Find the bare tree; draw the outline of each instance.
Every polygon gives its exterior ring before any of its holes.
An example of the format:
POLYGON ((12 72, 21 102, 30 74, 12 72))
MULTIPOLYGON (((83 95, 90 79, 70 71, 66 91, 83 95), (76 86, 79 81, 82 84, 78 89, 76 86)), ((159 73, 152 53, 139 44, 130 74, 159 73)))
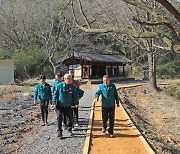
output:
POLYGON ((56 70, 59 65, 56 61, 55 55, 62 56, 60 55, 65 55, 68 50, 70 47, 70 43, 72 39, 73 36, 72 35, 71 23, 67 20, 64 14, 65 11, 69 4, 68 2, 65 6, 61 7, 63 8, 58 8, 58 9, 54 14, 52 9, 54 9, 54 3, 52 8, 50 3, 48 4, 49 8, 49 9, 46 10, 46 16, 47 14, 46 22, 43 22, 39 24, 39 31, 37 34, 38 39, 39 39, 43 46, 46 52, 47 57, 53 68, 54 74, 56 74, 56 70), (42 26, 43 28, 43 29, 41 28, 42 26))
MULTIPOLYGON (((126 3, 131 5, 135 7, 134 11, 135 10, 141 11, 146 14, 147 14, 146 18, 142 17, 136 15, 136 17, 132 16, 131 20, 132 19, 136 25, 136 28, 132 27, 122 26, 116 25, 115 27, 113 23, 111 24, 114 26, 109 26, 107 27, 105 26, 101 28, 92 28, 92 26, 91 25, 87 25, 87 22, 90 23, 87 17, 83 19, 86 20, 86 26, 82 26, 78 23, 78 19, 76 17, 76 27, 86 32, 93 33, 116 33, 123 34, 121 33, 127 34, 142 41, 143 43, 143 49, 144 47, 148 54, 149 70, 150 87, 154 89, 156 89, 156 59, 155 55, 157 50, 157 48, 162 48, 169 51, 173 50, 177 52, 180 52, 178 26, 175 26, 174 25, 166 15, 166 12, 160 7, 155 3, 150 1, 130 0, 122 0, 126 3), (154 27, 160 26, 158 25, 164 26, 170 29, 171 34, 170 35, 168 34, 156 31, 154 27), (155 39, 159 39, 159 37, 162 42, 164 42, 163 46, 156 43, 160 41, 154 41, 155 39)), ((82 6, 78 8, 83 12, 83 8, 82 6)), ((177 20, 176 24, 178 25, 179 23, 178 19, 174 18, 177 20)), ((79 5, 83 5, 79 2, 78 0, 79 5)), ((170 11, 171 14, 174 11, 170 11)), ((84 16, 85 14, 86 13, 81 14, 84 16)), ((165 4, 168 5, 168 3, 165 4)))
POLYGON ((1 5, 0 16, 0 41, 3 46, 11 50, 15 48, 21 49, 24 45, 29 44, 29 45, 34 44, 38 44, 42 49, 44 47, 45 55, 49 61, 52 66, 55 74, 56 72, 56 68, 60 65, 55 62, 57 61, 56 57, 59 59, 60 56, 65 55, 68 50, 69 50, 70 44, 72 37, 72 28, 71 21, 65 14, 67 9, 70 4, 68 0, 66 1, 53 0, 51 1, 46 0, 44 1, 32 1, 32 2, 24 0, 19 0, 12 2, 7 0, 1 5))

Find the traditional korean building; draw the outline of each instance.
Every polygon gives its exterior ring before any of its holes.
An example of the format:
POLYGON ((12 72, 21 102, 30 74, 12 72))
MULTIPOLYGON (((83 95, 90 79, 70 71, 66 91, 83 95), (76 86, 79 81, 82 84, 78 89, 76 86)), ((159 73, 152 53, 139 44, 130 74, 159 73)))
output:
POLYGON ((81 53, 73 52, 66 56, 61 62, 61 63, 66 65, 68 67, 69 73, 73 74, 76 80, 77 79, 93 79, 100 78, 104 75, 107 74, 111 77, 118 77, 120 76, 119 71, 119 67, 122 67, 123 72, 121 76, 125 76, 125 65, 132 62, 128 59, 124 57, 119 55, 106 54, 92 53, 94 54, 86 53, 81 53))

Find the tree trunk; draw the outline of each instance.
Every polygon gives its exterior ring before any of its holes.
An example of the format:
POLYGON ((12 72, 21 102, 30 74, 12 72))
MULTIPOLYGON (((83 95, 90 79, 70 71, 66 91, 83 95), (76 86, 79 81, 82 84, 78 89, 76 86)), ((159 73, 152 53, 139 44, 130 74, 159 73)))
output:
POLYGON ((157 89, 156 76, 156 57, 155 53, 148 52, 148 58, 149 72, 149 87, 152 89, 156 90, 157 89))
POLYGON ((49 58, 49 62, 50 62, 53 68, 54 75, 56 75, 56 70, 57 66, 55 66, 51 59, 52 58, 49 58))
POLYGON ((57 66, 54 66, 53 64, 53 71, 55 76, 57 72, 56 71, 57 66))

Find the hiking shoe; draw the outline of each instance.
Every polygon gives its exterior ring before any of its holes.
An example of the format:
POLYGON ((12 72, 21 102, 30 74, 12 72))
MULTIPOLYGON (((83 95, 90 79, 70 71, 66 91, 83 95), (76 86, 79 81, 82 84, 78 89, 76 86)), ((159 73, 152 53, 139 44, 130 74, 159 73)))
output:
POLYGON ((112 134, 109 134, 110 139, 111 138, 115 138, 116 137, 112 134))
POLYGON ((68 130, 69 136, 72 136, 73 135, 72 130, 70 127, 68 130))
POLYGON ((102 132, 105 133, 106 132, 106 128, 102 127, 102 132))
POLYGON ((112 131, 109 130, 111 129, 108 130, 109 136, 110 138, 114 138, 116 136, 112 135, 115 133, 112 131))
POLYGON ((67 131, 69 132, 69 136, 73 136, 73 132, 71 131, 67 131))
POLYGON ((57 137, 61 139, 62 139, 62 132, 59 132, 57 137))
POLYGON ((63 130, 68 130, 68 126, 64 125, 63 127, 62 125, 63 130))
POLYGON ((50 126, 50 124, 49 123, 45 123, 46 126, 50 126))

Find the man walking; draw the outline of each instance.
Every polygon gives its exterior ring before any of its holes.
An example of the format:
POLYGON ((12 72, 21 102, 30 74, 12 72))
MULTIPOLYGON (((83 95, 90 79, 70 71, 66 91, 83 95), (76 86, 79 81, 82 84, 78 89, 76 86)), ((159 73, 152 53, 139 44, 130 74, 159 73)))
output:
POLYGON ((45 75, 41 75, 40 78, 40 83, 36 85, 34 92, 34 104, 37 105, 37 98, 39 98, 40 103, 40 107, 42 116, 42 120, 43 122, 42 126, 48 125, 47 118, 48 120, 48 106, 52 99, 51 88, 49 84, 45 82, 46 78, 46 76, 45 75))
POLYGON ((57 117, 58 133, 58 137, 62 138, 62 114, 65 114, 67 123, 67 128, 71 136, 72 134, 72 119, 71 110, 72 102, 74 102, 76 108, 77 106, 78 108, 78 97, 76 93, 75 86, 71 83, 72 79, 72 75, 70 74, 65 74, 64 77, 64 82, 61 82, 57 87, 54 93, 52 104, 53 102, 53 106, 57 107, 56 108, 57 117), (57 100, 57 104, 55 105, 56 100, 57 100))
POLYGON ((52 91, 53 95, 59 83, 62 82, 63 78, 62 80, 63 76, 61 73, 57 73, 59 74, 56 74, 54 84, 53 82, 52 91))
MULTIPOLYGON (((61 73, 57 73, 59 74, 56 74, 54 83, 52 87, 52 92, 54 95, 54 91, 55 92, 57 87, 63 80, 63 75, 61 73)), ((62 125, 65 126, 66 124, 66 118, 64 114, 62 116, 62 125)), ((57 100, 59 99, 57 99, 55 104, 57 104, 57 100)), ((53 109, 53 108, 52 107, 52 109, 53 109)), ((55 109, 55 111, 56 111, 56 110, 55 109)))
POLYGON ((114 130, 113 132, 114 127, 115 111, 115 100, 118 108, 119 107, 119 103, 120 99, 117 92, 116 87, 113 83, 110 82, 110 77, 108 75, 104 75, 103 78, 103 83, 99 85, 99 87, 95 95, 95 101, 98 101, 100 94, 102 98, 102 118, 103 122, 102 131, 104 133, 106 132, 108 117, 109 119, 109 130, 108 128, 109 135, 112 139, 114 136, 114 130))

